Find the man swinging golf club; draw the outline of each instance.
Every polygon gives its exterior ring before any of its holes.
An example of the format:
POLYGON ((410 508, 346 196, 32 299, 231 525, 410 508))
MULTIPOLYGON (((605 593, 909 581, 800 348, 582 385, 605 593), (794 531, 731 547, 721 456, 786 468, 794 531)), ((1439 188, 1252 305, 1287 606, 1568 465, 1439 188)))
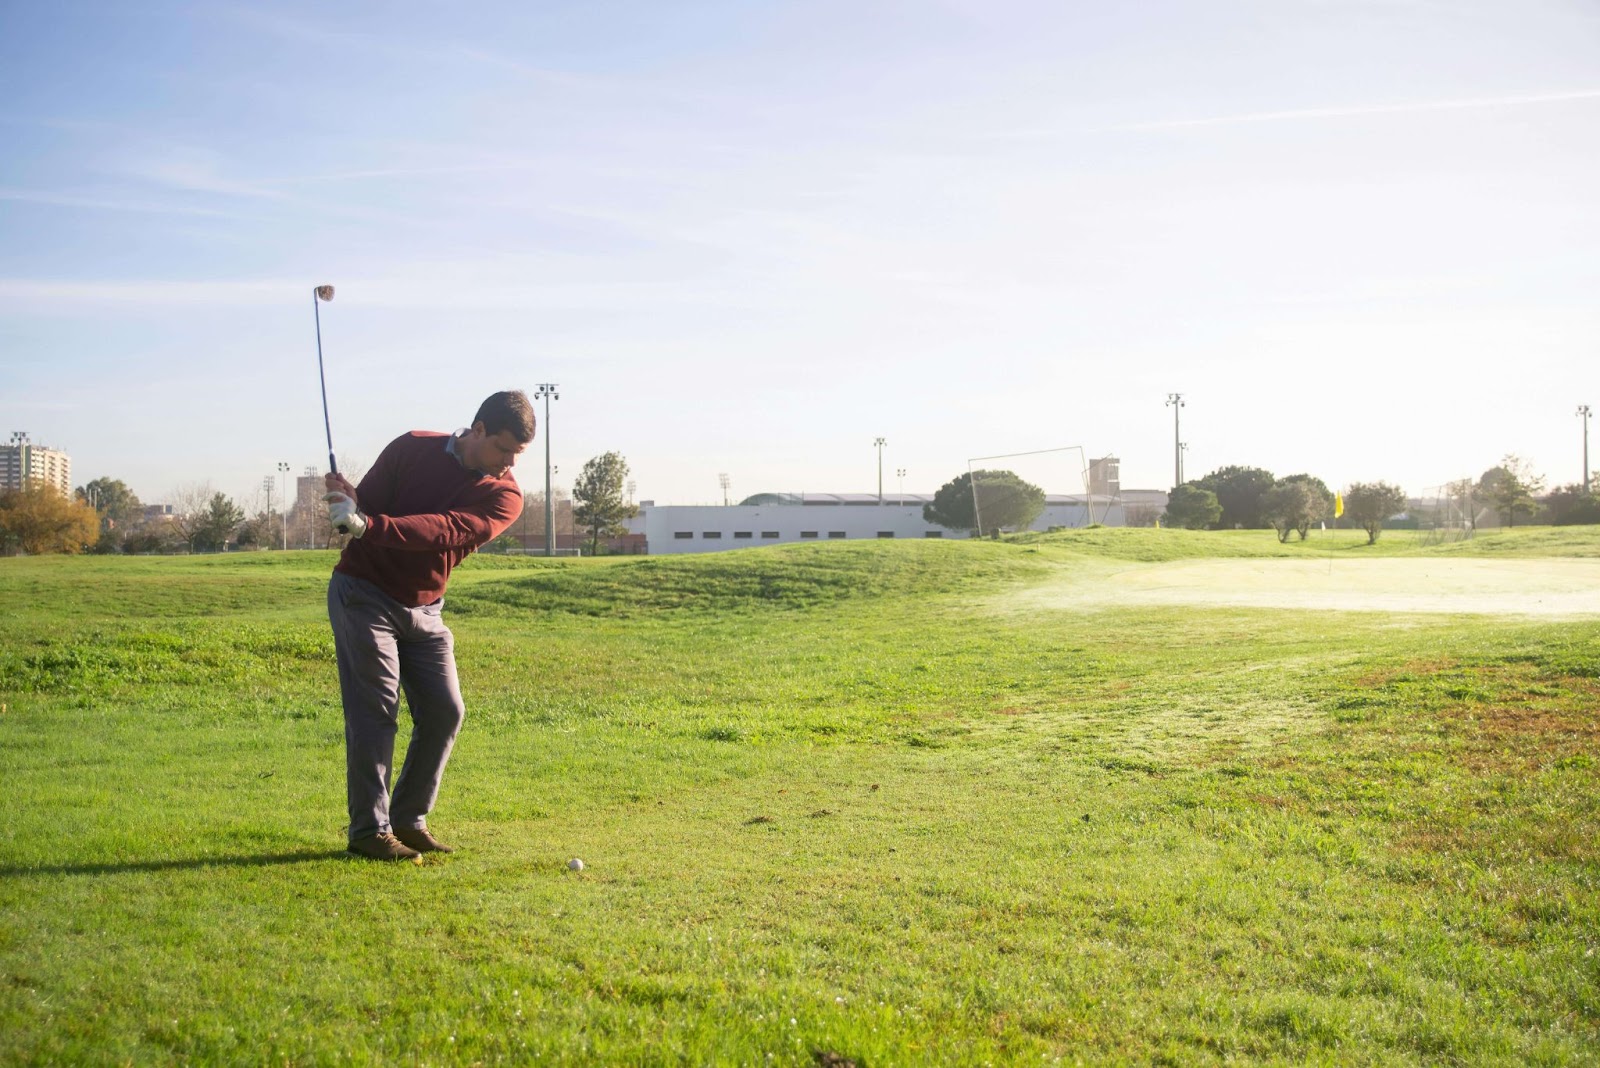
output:
POLYGON ((415 430, 391 441, 357 487, 335 471, 325 476, 331 524, 351 536, 328 585, 328 609, 335 640, 346 737, 349 852, 383 861, 412 859, 425 852, 452 852, 429 832, 426 823, 464 713, 453 653, 453 636, 440 617, 451 568, 507 529, 522 511, 522 496, 510 470, 535 433, 535 410, 522 391, 495 393, 481 404, 470 427, 451 434, 415 430), (413 734, 391 796, 389 782, 402 690, 413 721, 413 734))

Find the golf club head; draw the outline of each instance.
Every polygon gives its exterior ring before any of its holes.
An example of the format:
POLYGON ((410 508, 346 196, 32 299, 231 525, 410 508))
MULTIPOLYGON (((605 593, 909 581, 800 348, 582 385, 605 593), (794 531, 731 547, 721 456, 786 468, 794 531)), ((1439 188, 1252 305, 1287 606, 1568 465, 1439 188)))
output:
POLYGON ((334 296, 335 289, 332 285, 320 285, 315 287, 315 293, 318 299, 325 302, 331 302, 334 296))

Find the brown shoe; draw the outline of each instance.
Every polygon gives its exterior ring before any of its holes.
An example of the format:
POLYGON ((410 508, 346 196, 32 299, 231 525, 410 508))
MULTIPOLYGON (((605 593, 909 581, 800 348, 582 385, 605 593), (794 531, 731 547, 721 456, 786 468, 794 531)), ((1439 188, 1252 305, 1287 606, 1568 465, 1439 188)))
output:
POLYGON ((434 852, 445 853, 452 853, 454 849, 443 844, 433 837, 426 828, 394 828, 393 836, 405 845, 418 853, 434 852))
POLYGON ((391 833, 380 833, 351 841, 346 849, 351 855, 386 861, 419 859, 420 855, 418 851, 410 848, 391 833))

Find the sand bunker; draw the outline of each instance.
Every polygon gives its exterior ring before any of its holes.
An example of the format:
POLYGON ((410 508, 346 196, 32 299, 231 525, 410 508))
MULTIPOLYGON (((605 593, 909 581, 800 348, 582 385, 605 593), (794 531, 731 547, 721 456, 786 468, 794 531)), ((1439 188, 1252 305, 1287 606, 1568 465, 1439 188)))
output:
POLYGON ((1037 607, 1172 605, 1197 605, 1317 610, 1573 617, 1600 615, 1600 559, 1565 558, 1494 560, 1480 558, 1335 560, 1198 560, 1142 565, 1091 577, 1078 573, 1030 591, 1025 600, 1037 607))

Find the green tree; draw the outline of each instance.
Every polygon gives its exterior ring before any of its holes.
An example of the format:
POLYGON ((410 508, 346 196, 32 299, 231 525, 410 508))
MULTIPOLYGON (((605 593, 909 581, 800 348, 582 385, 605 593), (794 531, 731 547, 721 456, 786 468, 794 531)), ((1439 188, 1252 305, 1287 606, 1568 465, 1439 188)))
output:
POLYGON ((153 518, 138 520, 121 532, 118 544, 123 553, 166 553, 175 551, 185 540, 170 521, 164 518, 153 518))
POLYGON ((1406 509, 1406 498, 1403 489, 1381 481, 1373 483, 1355 483, 1344 493, 1345 515, 1368 533, 1369 545, 1375 543, 1381 533, 1383 522, 1388 518, 1406 509))
POLYGON ((81 501, 74 501, 53 486, 34 481, 22 489, 0 492, 0 547, 7 551, 19 550, 31 554, 61 553, 73 554, 85 551, 97 541, 99 533, 99 519, 93 508, 81 501))
POLYGON ((1304 484, 1310 497, 1310 507, 1296 527, 1300 540, 1307 540, 1310 524, 1325 520, 1332 516, 1335 500, 1334 492, 1320 479, 1305 473, 1288 476, 1279 480, 1279 484, 1291 483, 1304 484))
POLYGON ((1303 481, 1283 481, 1269 488, 1261 497, 1261 515, 1277 531, 1279 543, 1286 543, 1292 534, 1308 528, 1313 512, 1316 507, 1310 487, 1303 481))
POLYGON ((1263 469, 1231 465, 1212 472, 1192 483, 1200 488, 1213 491, 1222 510, 1220 518, 1215 525, 1223 529, 1243 528, 1248 529, 1263 529, 1269 525, 1261 512, 1262 497, 1275 483, 1274 475, 1263 469))
POLYGON ((1600 524, 1600 497, 1586 492, 1580 484, 1575 483, 1559 487, 1548 494, 1544 502, 1550 521, 1554 525, 1600 524))
POLYGON ((220 550, 225 548, 228 540, 245 517, 245 512, 223 493, 217 491, 210 499, 191 535, 191 543, 194 548, 201 551, 220 550))
POLYGON ((591 554, 598 554, 600 540, 626 533, 624 521, 636 515, 639 509, 625 500, 624 488, 629 468, 624 458, 616 452, 608 452, 590 460, 585 464, 573 489, 574 521, 577 527, 588 531, 591 554))
POLYGON ((274 549, 280 544, 280 515, 262 510, 254 517, 240 523, 234 536, 236 544, 241 548, 251 548, 274 549))
POLYGON ((1223 511, 1214 491, 1200 487, 1193 483, 1186 483, 1175 488, 1169 495, 1165 519, 1167 526, 1195 530, 1205 529, 1218 521, 1223 511))
POLYGON ((108 523, 110 529, 135 522, 142 518, 144 506, 139 499, 123 481, 103 477, 95 479, 76 489, 75 496, 90 503, 108 523))
POLYGON ((925 521, 947 528, 979 533, 986 531, 996 532, 1003 528, 1022 529, 1030 526, 1044 510, 1045 496, 1043 490, 1008 470, 980 470, 962 474, 943 485, 922 511, 925 521))
POLYGON ((1514 527, 1515 517, 1519 514, 1529 517, 1534 515, 1538 506, 1535 495, 1543 491, 1545 483, 1544 478, 1533 473, 1530 466, 1516 455, 1510 454, 1503 457, 1499 465, 1484 472, 1479 481, 1479 492, 1504 519, 1508 527, 1514 527))

